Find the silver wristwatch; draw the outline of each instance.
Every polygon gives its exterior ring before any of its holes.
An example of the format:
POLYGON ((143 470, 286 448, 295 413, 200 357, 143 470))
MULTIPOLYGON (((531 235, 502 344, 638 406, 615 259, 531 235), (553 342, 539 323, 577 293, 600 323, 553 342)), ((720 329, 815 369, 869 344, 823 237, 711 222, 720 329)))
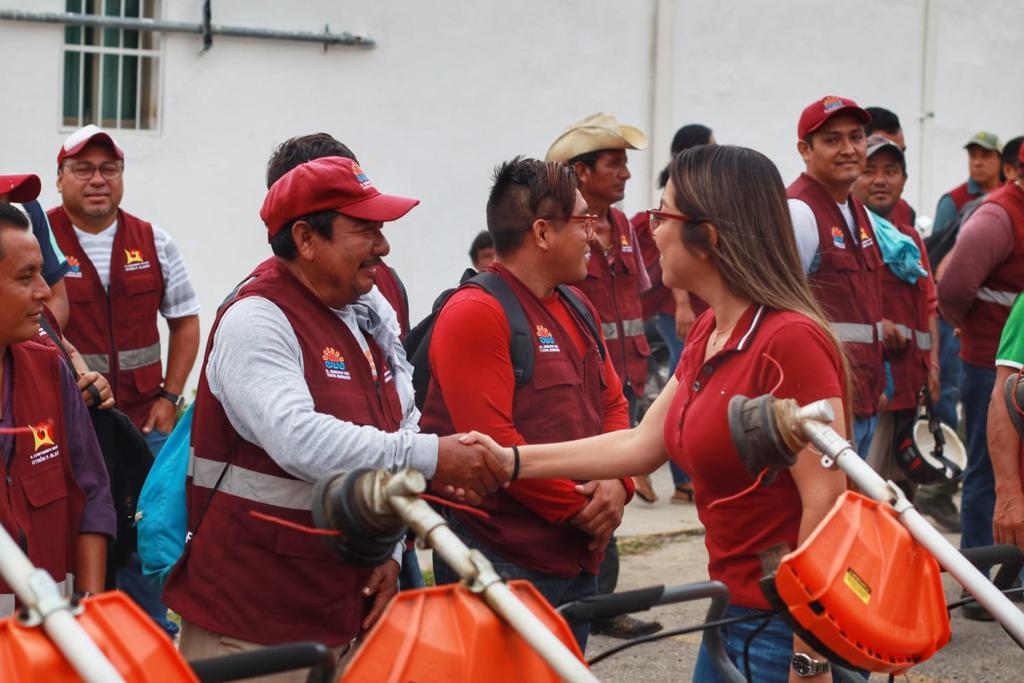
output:
POLYGON ((791 667, 798 677, 811 677, 830 672, 831 666, 827 660, 817 660, 804 653, 794 652, 791 662, 791 667))

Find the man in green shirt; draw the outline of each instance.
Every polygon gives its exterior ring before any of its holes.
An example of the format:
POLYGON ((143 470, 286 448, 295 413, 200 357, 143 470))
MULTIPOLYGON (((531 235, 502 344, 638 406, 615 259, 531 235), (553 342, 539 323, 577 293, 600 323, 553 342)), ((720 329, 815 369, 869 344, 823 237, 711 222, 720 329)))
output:
POLYGON ((987 437, 991 462, 994 473, 996 501, 993 519, 993 532, 995 544, 1014 544, 1024 550, 1024 488, 1021 477, 1021 440, 1010 419, 1004 397, 1004 388, 1008 377, 1024 369, 1024 296, 1017 296, 1003 330, 995 361, 996 376, 987 416, 987 437))

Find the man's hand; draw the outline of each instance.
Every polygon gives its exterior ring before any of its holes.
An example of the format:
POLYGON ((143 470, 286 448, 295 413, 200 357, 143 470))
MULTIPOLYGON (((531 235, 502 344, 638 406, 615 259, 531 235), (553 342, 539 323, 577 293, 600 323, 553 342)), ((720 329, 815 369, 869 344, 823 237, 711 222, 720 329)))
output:
POLYGON ((398 577, 400 570, 399 564, 394 559, 389 559, 383 564, 377 566, 371 573, 363 590, 364 599, 376 595, 370 610, 363 620, 362 627, 363 631, 371 629, 382 614, 388 603, 398 593, 398 577))
POLYGON ((593 550, 604 548, 608 543, 612 535, 621 522, 626 495, 626 489, 620 480, 602 480, 600 481, 591 481, 575 487, 576 492, 589 498, 584 508, 570 520, 575 526, 591 536, 592 540, 588 544, 588 549, 593 550))
POLYGON ((878 414, 884 412, 888 404, 888 398, 884 392, 878 396, 876 404, 876 410, 878 414))
POLYGON ((153 404, 145 421, 141 430, 145 434, 149 434, 154 428, 165 434, 169 434, 173 430, 176 414, 176 406, 169 401, 163 398, 158 398, 153 404))
POLYGON ((893 322, 887 319, 882 319, 883 331, 883 343, 886 350, 893 351, 899 351, 905 349, 910 340, 901 333, 893 322))
POLYGON ((93 407, 96 402, 93 393, 88 387, 92 386, 95 391, 99 393, 100 401, 97 407, 100 409, 111 409, 114 405, 114 400, 109 382, 102 374, 94 371, 88 371, 80 376, 77 383, 78 388, 81 390, 83 399, 88 407, 93 407))
POLYGON ((1008 544, 1015 545, 1024 551, 1024 493, 1019 491, 1013 494, 997 491, 993 520, 993 535, 995 544, 1008 544))
POLYGON ((927 378, 927 385, 929 394, 932 398, 932 402, 938 402, 940 397, 941 390, 940 377, 940 369, 938 364, 932 363, 929 367, 927 378))
MULTIPOLYGON (((464 443, 460 438, 461 434, 439 437, 437 467, 431 484, 437 490, 473 504, 479 504, 483 498, 495 492, 510 479, 511 466, 503 466, 502 461, 487 447, 486 442, 476 443, 464 443)), ((493 445, 493 440, 488 439, 493 445)))

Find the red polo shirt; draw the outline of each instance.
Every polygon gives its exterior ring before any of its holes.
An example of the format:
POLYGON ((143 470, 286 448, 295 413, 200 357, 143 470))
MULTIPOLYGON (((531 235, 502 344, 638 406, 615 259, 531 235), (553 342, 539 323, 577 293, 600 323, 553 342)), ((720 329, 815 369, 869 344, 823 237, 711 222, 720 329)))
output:
POLYGON ((742 465, 729 433, 727 414, 728 401, 738 393, 752 398, 774 391, 775 397, 796 399, 800 404, 842 396, 841 359, 828 337, 812 320, 801 314, 753 305, 744 313, 724 348, 705 362, 704 353, 716 323, 710 310, 701 316, 690 331, 676 375, 680 383, 666 419, 664 436, 669 456, 693 478, 698 515, 706 530, 705 542, 709 555, 709 577, 727 584, 734 604, 757 608, 769 608, 757 583, 764 573, 761 560, 796 548, 802 509, 799 493, 789 471, 781 472, 770 485, 763 484, 744 496, 711 509, 712 501, 736 494, 754 483, 742 465))

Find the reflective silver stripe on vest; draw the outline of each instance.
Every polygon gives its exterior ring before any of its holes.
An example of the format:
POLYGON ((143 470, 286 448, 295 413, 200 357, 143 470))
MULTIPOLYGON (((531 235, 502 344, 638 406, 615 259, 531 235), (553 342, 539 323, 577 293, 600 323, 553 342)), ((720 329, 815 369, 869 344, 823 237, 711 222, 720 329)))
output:
POLYGON ((876 326, 869 324, 843 323, 832 322, 830 324, 840 341, 847 343, 861 343, 870 344, 876 342, 876 326))
POLYGON ((110 373, 109 355, 105 354, 81 354, 82 358, 90 370, 102 373, 110 373))
POLYGON ((118 352, 118 362, 120 370, 133 370, 160 362, 161 356, 160 342, 159 341, 149 346, 137 349, 131 349, 118 352))
MULTIPOLYGON (((270 475, 231 464, 227 468, 218 490, 250 501, 288 509, 310 511, 313 485, 304 481, 270 475)), ((192 453, 189 463, 189 473, 192 477, 193 485, 211 489, 216 485, 225 467, 225 463, 196 456, 192 453)))
MULTIPOLYGON (((640 319, 629 319, 621 321, 625 337, 639 336, 645 334, 643 321, 640 319)), ((618 338, 618 324, 613 322, 603 322, 601 326, 605 340, 613 340, 618 338)))
POLYGON ((877 335, 876 340, 883 340, 885 335, 884 324, 882 321, 878 321, 875 325, 876 333, 877 335))
MULTIPOLYGON (((0 618, 6 618, 14 613, 16 605, 16 596, 12 593, 0 593, 0 618)), ((69 573, 63 581, 57 582, 58 589, 61 595, 66 598, 70 598, 72 593, 69 587, 74 587, 74 575, 69 573)))
POLYGON ((930 333, 912 329, 905 325, 896 323, 894 327, 905 339, 914 341, 916 347, 921 350, 931 350, 931 337, 930 333))
POLYGON ((1008 307, 1012 306, 1012 304, 1020 292, 1011 292, 994 290, 990 288, 982 287, 977 293, 976 298, 980 300, 1008 307))

